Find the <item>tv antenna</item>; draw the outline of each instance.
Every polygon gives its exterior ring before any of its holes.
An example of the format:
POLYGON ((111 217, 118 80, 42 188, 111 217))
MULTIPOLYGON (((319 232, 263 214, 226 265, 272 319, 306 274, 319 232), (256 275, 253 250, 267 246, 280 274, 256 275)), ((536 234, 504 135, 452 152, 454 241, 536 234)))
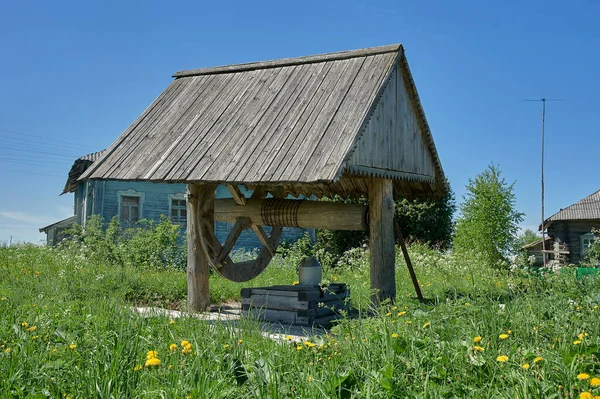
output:
POLYGON ((554 99, 540 98, 542 99, 523 100, 530 102, 534 101, 537 102, 542 102, 542 114, 541 157, 541 220, 542 242, 542 250, 543 266, 547 268, 546 255, 545 224, 544 208, 545 200, 544 172, 544 165, 545 131, 545 124, 546 102, 549 101, 562 101, 562 99, 554 99))

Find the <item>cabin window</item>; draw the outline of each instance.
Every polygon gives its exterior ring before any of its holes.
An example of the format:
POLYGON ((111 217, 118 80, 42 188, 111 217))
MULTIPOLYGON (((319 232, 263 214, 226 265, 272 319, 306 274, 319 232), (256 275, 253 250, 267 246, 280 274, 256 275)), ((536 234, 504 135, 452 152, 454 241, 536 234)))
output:
POLYGON ((592 245, 594 241, 594 234, 590 233, 586 233, 588 234, 583 234, 580 239, 581 239, 581 256, 584 256, 587 251, 592 245))
POLYGON ((186 223, 187 217, 187 211, 186 200, 183 193, 179 193, 170 195, 169 196, 169 215, 170 219, 173 223, 182 224, 186 223))
POLYGON ((119 218, 122 223, 135 223, 142 219, 142 207, 143 203, 144 195, 143 193, 136 192, 133 190, 128 190, 126 191, 119 191, 118 194, 119 218))

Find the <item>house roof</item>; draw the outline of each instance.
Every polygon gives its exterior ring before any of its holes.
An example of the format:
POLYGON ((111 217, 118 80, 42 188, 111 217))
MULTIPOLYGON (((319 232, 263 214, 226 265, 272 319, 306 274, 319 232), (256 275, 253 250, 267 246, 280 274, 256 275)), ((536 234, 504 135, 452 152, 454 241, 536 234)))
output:
MULTIPOLYGON (((338 181, 346 169, 346 163, 375 104, 394 68, 399 65, 407 79, 407 87, 416 109, 427 147, 435 165, 436 183, 432 187, 440 193, 445 190, 444 174, 401 45, 400 44, 312 56, 182 71, 174 74, 175 80, 107 150, 105 155, 91 166, 79 179, 143 180, 157 182, 198 182, 284 185, 288 183, 330 183, 338 181)), ((404 178, 406 185, 418 185, 414 178, 404 178)))
POLYGON ((75 160, 69 172, 67 180, 65 186, 61 195, 70 192, 74 192, 77 187, 77 182, 78 178, 82 175, 89 166, 98 159, 104 154, 106 150, 102 150, 94 153, 87 154, 75 160))
POLYGON ((568 220, 591 220, 600 219, 600 189, 594 193, 563 209, 546 219, 545 224, 547 224, 555 221, 568 220))
POLYGON ((55 226, 70 226, 76 223, 77 219, 77 216, 72 216, 67 218, 53 223, 47 226, 40 228, 39 231, 40 233, 47 232, 47 230, 55 226))
MULTIPOLYGON (((524 245, 520 247, 523 249, 533 248, 541 244, 543 240, 540 237, 540 239, 524 245)), ((553 239, 549 236, 545 236, 545 241, 550 241, 553 239)))

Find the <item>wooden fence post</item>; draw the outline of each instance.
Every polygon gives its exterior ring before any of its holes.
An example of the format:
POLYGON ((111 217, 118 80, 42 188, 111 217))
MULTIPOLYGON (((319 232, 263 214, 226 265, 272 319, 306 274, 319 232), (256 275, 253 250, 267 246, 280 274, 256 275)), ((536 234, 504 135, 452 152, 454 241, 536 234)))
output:
POLYGON ((369 209, 370 263, 370 274, 371 286, 376 292, 372 297, 372 302, 376 305, 387 299, 395 300, 396 294, 395 273, 394 216, 393 185, 391 180, 387 179, 372 178, 369 183, 369 209))
POLYGON ((199 231, 201 224, 201 219, 208 219, 209 225, 214 226, 214 186, 208 185, 188 184, 187 189, 187 244, 188 248, 187 279, 188 294, 187 301, 190 310, 203 311, 210 305, 209 286, 210 267, 208 259, 200 241, 199 231))

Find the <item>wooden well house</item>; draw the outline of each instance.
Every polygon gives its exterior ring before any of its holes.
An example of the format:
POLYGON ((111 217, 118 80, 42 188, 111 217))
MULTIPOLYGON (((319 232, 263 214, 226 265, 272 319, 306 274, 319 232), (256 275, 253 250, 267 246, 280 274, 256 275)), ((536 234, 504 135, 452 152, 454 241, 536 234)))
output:
POLYGON ((232 281, 247 281, 261 273, 272 258, 284 226, 324 229, 370 230, 371 287, 376 289, 375 302, 395 297, 394 199, 401 197, 439 197, 447 190, 444 174, 401 44, 296 58, 181 71, 175 74, 173 83, 130 125, 80 179, 105 179, 187 184, 188 218, 188 303, 192 309, 201 310, 209 305, 209 267, 232 281), (253 229, 263 246, 256 260, 234 263, 228 255, 242 229, 253 229), (336 196, 368 196, 370 206, 290 199, 289 195, 312 198, 336 196), (235 224, 225 242, 219 242, 214 235, 214 219, 235 224), (234 199, 215 200, 214 194, 217 184, 226 184, 234 199), (239 187, 254 191, 250 198, 243 195, 239 187))

